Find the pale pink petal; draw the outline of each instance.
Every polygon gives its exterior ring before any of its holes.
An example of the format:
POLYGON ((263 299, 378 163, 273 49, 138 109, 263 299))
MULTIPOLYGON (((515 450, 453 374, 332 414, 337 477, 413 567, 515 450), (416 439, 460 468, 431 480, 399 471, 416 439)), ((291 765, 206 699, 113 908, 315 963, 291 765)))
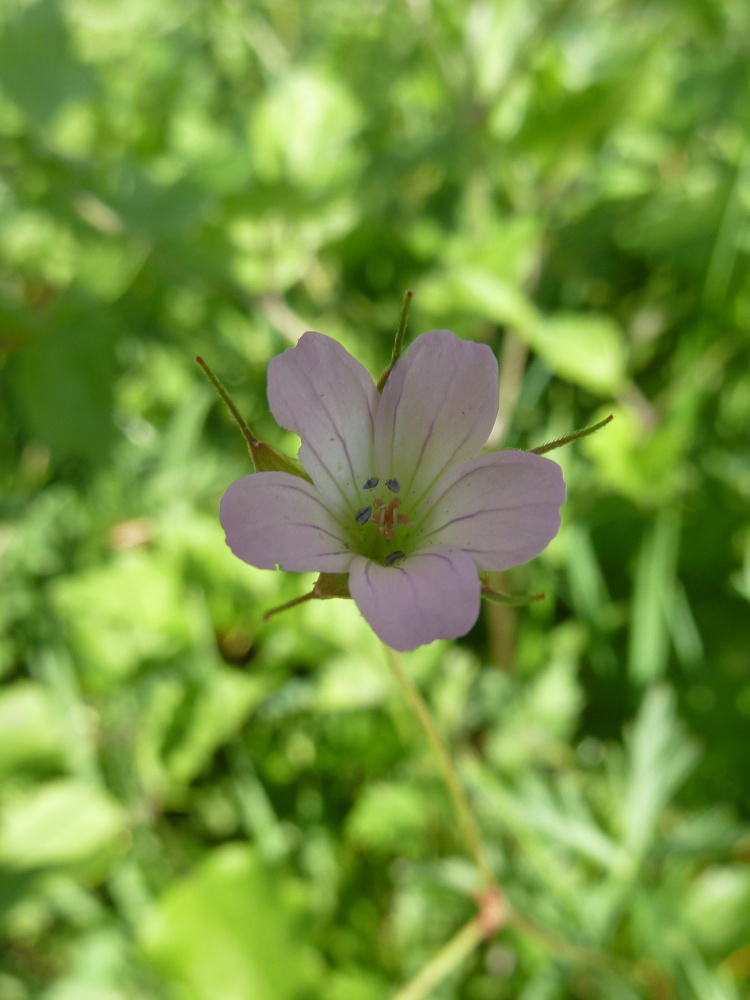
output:
POLYGON ((296 346, 271 360, 268 373, 268 400, 273 415, 281 426, 299 435, 302 440, 299 458, 330 507, 345 516, 361 505, 360 494, 362 486, 374 474, 373 421, 379 399, 372 377, 338 342, 317 332, 310 331, 303 334, 296 346))
POLYGON ((302 572, 347 572, 352 558, 340 526, 321 501, 315 487, 304 479, 282 472, 260 472, 244 477, 230 486, 221 500, 220 515, 228 546, 236 556, 256 567, 271 569, 279 563, 284 570, 302 572))
POLYGON ((559 509, 565 499, 565 486, 560 467, 553 461, 529 452, 508 450, 482 455, 465 463, 440 482, 421 507, 428 512, 417 544, 434 543, 459 547, 469 555, 480 570, 502 570, 527 562, 539 554, 556 535, 560 526, 559 509))
POLYGON ((488 346, 461 340, 449 331, 437 330, 418 337, 397 363, 384 388, 376 419, 376 473, 382 479, 395 479, 399 481, 405 509, 416 506, 437 480, 468 458, 476 455, 485 443, 492 428, 498 410, 498 368, 494 355, 488 346))
POLYGON ((465 634, 477 620, 480 606, 480 584, 473 560, 457 549, 437 545, 418 552, 391 566, 383 566, 361 556, 355 556, 352 562, 349 580, 350 592, 364 618, 383 642, 399 651, 407 651, 440 638, 453 638, 465 634))

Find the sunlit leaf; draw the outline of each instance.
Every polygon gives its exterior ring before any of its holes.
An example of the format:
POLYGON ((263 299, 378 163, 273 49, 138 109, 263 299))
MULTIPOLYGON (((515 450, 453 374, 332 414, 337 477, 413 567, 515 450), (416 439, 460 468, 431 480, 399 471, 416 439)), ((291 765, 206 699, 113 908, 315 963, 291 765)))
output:
POLYGON ((293 888, 284 874, 267 871, 249 848, 234 844, 209 853, 193 874, 178 881, 158 900, 140 932, 144 952, 160 974, 192 1000, 246 1000, 250 997, 278 1000, 295 998, 315 968, 300 932, 293 888))

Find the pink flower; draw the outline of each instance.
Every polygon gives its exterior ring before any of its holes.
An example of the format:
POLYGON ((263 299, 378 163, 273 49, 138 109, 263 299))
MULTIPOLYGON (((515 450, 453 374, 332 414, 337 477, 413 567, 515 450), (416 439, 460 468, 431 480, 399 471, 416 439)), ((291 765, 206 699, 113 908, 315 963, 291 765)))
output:
POLYGON ((221 502, 221 518, 229 547, 238 557, 256 567, 301 572, 349 573, 349 592, 366 620, 383 642, 400 651, 466 633, 476 621, 481 604, 478 571, 503 570, 526 562, 540 553, 558 532, 565 487, 559 465, 531 452, 508 450, 479 455, 497 416, 498 363, 487 346, 463 341, 448 331, 437 330, 418 337, 398 361, 380 395, 368 371, 336 341, 316 332, 305 332, 296 346, 270 361, 268 379, 269 406, 279 425, 301 436, 300 459, 312 482, 285 472, 257 472, 230 485, 221 502))

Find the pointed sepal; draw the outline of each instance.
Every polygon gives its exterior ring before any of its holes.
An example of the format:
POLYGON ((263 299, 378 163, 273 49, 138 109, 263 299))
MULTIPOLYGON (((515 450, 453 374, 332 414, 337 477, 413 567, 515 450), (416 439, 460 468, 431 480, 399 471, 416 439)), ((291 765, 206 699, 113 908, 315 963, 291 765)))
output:
POLYGON ((613 420, 615 414, 609 414, 607 417, 593 425, 583 428, 563 437, 534 448, 529 450, 533 453, 541 455, 556 449, 574 441, 590 435, 599 430, 613 420))
POLYGON ((263 623, 267 622, 272 616, 312 600, 322 600, 338 598, 351 599, 348 584, 349 573, 320 573, 318 578, 311 591, 306 594, 266 611, 263 616, 263 623))
POLYGON ((407 291, 404 297, 390 363, 379 379, 376 386, 379 393, 382 393, 384 387, 403 350, 405 335, 413 291, 407 291))
POLYGON ((510 595, 494 590, 486 581, 484 577, 480 573, 481 587, 481 597, 491 602, 506 606, 514 607, 527 605, 545 599, 546 594, 542 593, 530 595, 510 595))
POLYGON ((246 442, 255 471, 281 471, 307 480, 312 481, 299 461, 288 456, 277 448, 261 441, 251 430, 239 411, 228 392, 200 355, 195 359, 204 372, 219 396, 227 407, 232 417, 238 426, 246 442))

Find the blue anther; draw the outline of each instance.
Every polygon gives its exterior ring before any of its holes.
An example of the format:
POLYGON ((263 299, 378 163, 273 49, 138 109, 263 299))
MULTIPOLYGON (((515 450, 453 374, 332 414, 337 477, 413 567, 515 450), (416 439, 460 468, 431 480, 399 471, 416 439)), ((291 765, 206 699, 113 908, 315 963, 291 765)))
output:
POLYGON ((365 489, 370 489, 374 488, 378 485, 379 481, 378 477, 370 477, 366 482, 363 487, 365 489))
POLYGON ((385 558, 385 565, 389 566, 396 562, 397 560, 401 559, 406 558, 406 554, 402 551, 398 550, 391 553, 385 558))
POLYGON ((355 515, 355 520, 357 524, 362 525, 366 524, 370 519, 372 512, 372 506, 367 506, 359 509, 355 515))
POLYGON ((393 478, 386 481, 386 485, 392 493, 398 493, 400 489, 400 484, 398 480, 393 478))

